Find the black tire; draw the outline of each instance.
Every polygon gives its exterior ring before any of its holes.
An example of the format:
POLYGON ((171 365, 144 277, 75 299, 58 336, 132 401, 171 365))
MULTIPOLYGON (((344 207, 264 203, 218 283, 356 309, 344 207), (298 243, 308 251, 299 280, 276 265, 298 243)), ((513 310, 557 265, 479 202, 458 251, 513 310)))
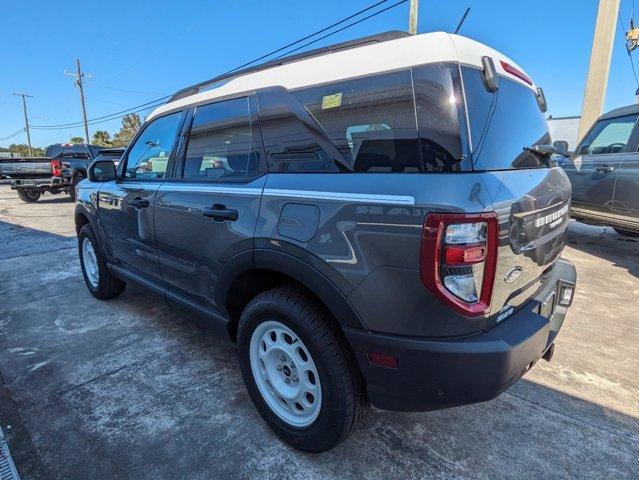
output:
POLYGON ((364 381, 343 335, 331 320, 330 315, 310 294, 298 286, 286 285, 264 292, 255 297, 242 312, 238 327, 238 350, 240 366, 245 384, 255 406, 265 421, 282 440, 294 447, 307 452, 320 453, 331 449, 346 439, 364 417, 370 404, 366 395, 364 381), (297 428, 281 419, 268 405, 257 386, 250 363, 250 347, 252 334, 261 323, 274 319, 291 329, 300 339, 307 348, 317 368, 321 387, 322 401, 317 418, 307 427, 297 428))
POLYGON ((69 194, 72 202, 76 202, 76 188, 77 184, 86 178, 85 174, 82 172, 78 172, 73 176, 69 192, 69 194))
POLYGON ((639 232, 632 231, 618 228, 617 227, 613 227, 616 232, 620 235, 635 238, 639 237, 639 232))
POLYGON ((31 188, 25 189, 16 189, 19 198, 23 201, 27 203, 34 203, 38 201, 41 196, 41 191, 31 188))
POLYGON ((79 257, 82 271, 86 286, 94 297, 103 300, 113 298, 121 294, 126 289, 126 283, 116 277, 108 270, 105 258, 100 249, 96 237, 90 224, 86 224, 80 230, 78 238, 79 257), (98 273, 98 281, 97 285, 93 285, 89 279, 85 266, 85 261, 83 253, 83 244, 85 237, 91 242, 97 259, 98 273))

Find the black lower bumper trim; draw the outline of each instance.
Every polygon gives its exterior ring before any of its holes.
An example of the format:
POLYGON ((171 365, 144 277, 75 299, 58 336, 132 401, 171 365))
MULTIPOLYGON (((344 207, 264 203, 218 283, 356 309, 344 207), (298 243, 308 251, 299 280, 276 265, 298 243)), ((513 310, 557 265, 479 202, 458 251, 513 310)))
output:
MULTIPOLYGON (((551 347, 563 322, 567 308, 557 305, 550 319, 539 314, 539 302, 533 298, 528 305, 489 331, 461 339, 425 339, 391 336, 353 329, 345 329, 345 333, 352 346, 367 383, 369 397, 374 405, 381 409, 401 411, 417 411, 434 410, 493 399, 513 384, 535 364, 551 347), (394 369, 371 365, 366 355, 370 351, 397 356, 399 360, 398 367, 394 369)), ((570 262, 561 259, 555 267, 554 283, 561 281, 575 284, 577 272, 570 262)))

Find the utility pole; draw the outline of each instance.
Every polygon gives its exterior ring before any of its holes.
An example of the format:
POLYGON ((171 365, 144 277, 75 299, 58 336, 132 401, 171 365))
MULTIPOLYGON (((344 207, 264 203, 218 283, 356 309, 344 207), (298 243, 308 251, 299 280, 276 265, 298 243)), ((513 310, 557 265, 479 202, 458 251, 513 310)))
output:
POLYGON ((583 138, 591 126, 602 113, 608 80, 615 32, 620 0, 599 0, 599 3, 588 72, 586 83, 578 136, 579 140, 583 138))
POLYGON ((25 130, 27 135, 27 139, 29 151, 29 157, 33 156, 32 152, 32 148, 30 136, 30 132, 28 118, 26 102, 26 98, 33 98, 33 96, 23 93, 13 93, 14 96, 20 96, 22 99, 24 115, 25 123, 25 130))
POLYGON ((86 74, 81 71, 80 60, 78 59, 76 60, 77 66, 77 73, 72 73, 65 71, 65 75, 75 77, 75 82, 79 89, 82 110, 84 126, 85 136, 85 142, 89 145, 89 133, 87 119, 85 100, 83 89, 83 78, 92 78, 91 74, 86 74))
POLYGON ((411 0, 410 2, 409 17, 409 21, 408 32, 412 35, 417 35, 417 22, 418 18, 419 0, 411 0))

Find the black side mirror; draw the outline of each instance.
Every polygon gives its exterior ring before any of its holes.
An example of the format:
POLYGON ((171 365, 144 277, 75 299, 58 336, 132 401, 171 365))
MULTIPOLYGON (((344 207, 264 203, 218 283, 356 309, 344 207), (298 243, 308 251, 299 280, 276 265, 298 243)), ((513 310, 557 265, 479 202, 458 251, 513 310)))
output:
POLYGON ((569 147, 568 142, 563 140, 558 140, 553 142, 553 145, 556 151, 556 153, 565 156, 567 156, 569 147))
POLYGON ((110 160, 99 160, 99 161, 92 162, 88 169, 88 177, 91 182, 103 182, 112 181, 116 179, 116 167, 114 162, 110 160))

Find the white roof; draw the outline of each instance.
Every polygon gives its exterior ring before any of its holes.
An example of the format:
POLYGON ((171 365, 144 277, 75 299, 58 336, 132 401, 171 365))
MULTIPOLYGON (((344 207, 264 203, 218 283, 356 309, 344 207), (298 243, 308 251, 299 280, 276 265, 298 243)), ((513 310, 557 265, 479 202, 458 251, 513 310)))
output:
POLYGON ((528 87, 535 88, 503 69, 501 61, 508 63, 525 74, 522 68, 503 54, 483 44, 462 36, 441 32, 434 32, 387 41, 320 55, 303 59, 264 70, 248 73, 232 79, 221 86, 179 99, 156 108, 150 115, 149 119, 175 108, 229 95, 271 86, 282 86, 288 89, 293 89, 411 67, 424 64, 439 62, 457 62, 481 68, 481 56, 490 56, 493 60, 498 73, 519 82, 528 87))

